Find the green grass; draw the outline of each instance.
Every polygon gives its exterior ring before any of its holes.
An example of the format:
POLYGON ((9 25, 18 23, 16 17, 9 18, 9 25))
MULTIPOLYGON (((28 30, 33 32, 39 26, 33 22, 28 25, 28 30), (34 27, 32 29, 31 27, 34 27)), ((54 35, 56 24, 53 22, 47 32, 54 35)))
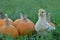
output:
MULTIPOLYGON (((48 14, 49 11, 51 14, 51 20, 54 24, 55 22, 57 32, 59 32, 60 34, 60 17, 59 19, 60 15, 60 0, 0 0, 0 8, 3 12, 8 14, 10 16, 8 17, 15 21, 17 19, 20 17, 19 14, 21 12, 22 12, 27 15, 28 18, 35 23, 37 23, 35 22, 39 19, 38 18, 37 14, 39 9, 42 8, 46 10, 48 14)), ((35 38, 37 40, 39 40, 37 35, 35 38)), ((19 40, 18 38, 17 40, 19 40)), ((57 35, 58 35, 58 34, 57 33, 57 35)), ((52 36, 52 35, 51 34, 51 36, 52 36)), ((57 37, 57 39, 58 39, 58 38, 57 37)), ((60 38, 59 37, 59 39, 60 39, 60 38)), ((48 40, 48 39, 47 38, 47 40, 48 40)))

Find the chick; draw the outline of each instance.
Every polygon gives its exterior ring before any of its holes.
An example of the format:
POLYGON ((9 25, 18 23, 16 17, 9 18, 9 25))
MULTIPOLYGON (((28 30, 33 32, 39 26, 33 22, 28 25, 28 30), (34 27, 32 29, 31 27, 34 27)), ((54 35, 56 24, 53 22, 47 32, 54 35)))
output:
POLYGON ((53 24, 50 20, 51 16, 51 13, 48 13, 47 16, 47 20, 50 25, 51 25, 48 30, 48 31, 52 31, 56 29, 54 23, 53 24))
POLYGON ((43 37, 47 35, 47 31, 49 26, 48 27, 48 22, 46 20, 46 11, 43 9, 39 9, 38 18, 38 20, 35 25, 35 29, 40 36, 43 37))

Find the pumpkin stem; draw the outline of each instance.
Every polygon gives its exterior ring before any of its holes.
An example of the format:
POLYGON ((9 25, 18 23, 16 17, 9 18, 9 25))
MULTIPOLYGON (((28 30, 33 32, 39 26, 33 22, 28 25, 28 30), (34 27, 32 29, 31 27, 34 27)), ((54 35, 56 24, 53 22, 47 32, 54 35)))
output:
POLYGON ((24 18, 27 19, 27 15, 25 15, 24 18))
POLYGON ((27 16, 21 13, 20 14, 21 18, 23 18, 23 21, 27 21, 27 16))
POLYGON ((47 17, 47 21, 50 22, 51 15, 50 17, 50 14, 52 13, 48 13, 47 17))
POLYGON ((21 12, 20 14, 20 18, 24 18, 23 14, 21 12))
POLYGON ((24 15, 23 21, 27 21, 27 15, 24 15))
POLYGON ((6 19, 5 23, 6 21, 6 26, 10 25, 9 24, 8 16, 9 15, 5 14, 6 19))
POLYGON ((2 19, 0 14, 0 21, 2 19))

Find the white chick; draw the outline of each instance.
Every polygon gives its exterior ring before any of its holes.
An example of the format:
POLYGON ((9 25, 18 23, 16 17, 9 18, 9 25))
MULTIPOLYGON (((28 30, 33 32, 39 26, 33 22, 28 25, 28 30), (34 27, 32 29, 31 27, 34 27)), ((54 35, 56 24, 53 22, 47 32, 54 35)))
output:
POLYGON ((35 29, 40 36, 43 37, 47 35, 48 24, 46 20, 46 11, 44 9, 40 9, 38 15, 38 20, 36 24, 35 25, 35 29))

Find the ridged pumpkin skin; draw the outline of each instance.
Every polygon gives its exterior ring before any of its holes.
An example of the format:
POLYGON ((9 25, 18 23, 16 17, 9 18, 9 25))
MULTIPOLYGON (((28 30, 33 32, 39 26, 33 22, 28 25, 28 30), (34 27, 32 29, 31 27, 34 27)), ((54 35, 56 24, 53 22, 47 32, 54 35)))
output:
POLYGON ((0 29, 4 24, 5 26, 4 20, 2 18, 0 21, 0 29))
MULTIPOLYGON (((1 19, 0 22, 0 28, 5 25, 5 21, 6 19, 1 19)), ((14 27, 14 22, 10 19, 7 20, 9 20, 9 24, 13 25, 14 27)))
POLYGON ((6 26, 6 25, 1 28, 1 33, 5 35, 7 35, 13 37, 18 37, 18 32, 16 28, 14 26, 10 25, 6 26))
POLYGON ((19 23, 21 19, 16 19, 18 20, 15 20, 14 24, 16 27, 19 23))
POLYGON ((31 35, 34 30, 34 23, 32 22, 28 19, 26 20, 21 19, 17 21, 19 22, 16 23, 18 23, 17 27, 16 27, 21 35, 23 35, 27 34, 31 35))

